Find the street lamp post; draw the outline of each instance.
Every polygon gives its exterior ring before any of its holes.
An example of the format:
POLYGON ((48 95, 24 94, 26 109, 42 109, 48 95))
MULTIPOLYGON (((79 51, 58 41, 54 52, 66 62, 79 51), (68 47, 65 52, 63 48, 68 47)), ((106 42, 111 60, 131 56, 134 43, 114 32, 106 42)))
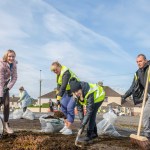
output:
POLYGON ((41 112, 41 81, 42 83, 41 76, 41 71, 43 70, 40 70, 40 87, 39 100, 39 112, 41 112))

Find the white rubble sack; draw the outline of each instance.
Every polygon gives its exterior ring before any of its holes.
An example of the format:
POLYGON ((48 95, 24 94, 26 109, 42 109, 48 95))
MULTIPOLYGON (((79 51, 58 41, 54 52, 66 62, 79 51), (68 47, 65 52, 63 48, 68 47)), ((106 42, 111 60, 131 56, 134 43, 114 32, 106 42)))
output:
POLYGON ((30 120, 34 120, 35 119, 35 115, 34 114, 31 110, 28 109, 23 113, 22 118, 30 120))
POLYGON ((114 126, 115 125, 113 125, 117 118, 117 115, 111 110, 108 111, 110 112, 105 113, 103 116, 104 119, 97 124, 97 132, 99 136, 102 135, 107 135, 116 137, 120 137, 121 136, 116 130, 114 126))
POLYGON ((14 119, 18 119, 22 118, 23 113, 23 109, 16 109, 12 114, 12 118, 14 119))
POLYGON ((43 119, 49 115, 44 114, 46 115, 42 115, 39 119, 41 124, 41 132, 45 132, 50 133, 59 132, 64 126, 64 121, 61 119, 54 119, 48 118, 50 119, 43 119))

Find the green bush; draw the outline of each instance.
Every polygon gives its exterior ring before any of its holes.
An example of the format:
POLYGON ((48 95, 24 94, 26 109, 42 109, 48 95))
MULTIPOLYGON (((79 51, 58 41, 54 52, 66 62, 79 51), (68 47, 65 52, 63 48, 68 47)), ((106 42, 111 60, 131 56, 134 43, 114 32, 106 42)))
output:
MULTIPOLYGON (((49 108, 49 103, 43 103, 41 106, 41 108, 49 108)), ((28 107, 36 108, 39 108, 39 105, 35 106, 32 104, 29 106, 28 107)))
POLYGON ((41 107, 44 108, 49 108, 49 103, 43 103, 41 107))

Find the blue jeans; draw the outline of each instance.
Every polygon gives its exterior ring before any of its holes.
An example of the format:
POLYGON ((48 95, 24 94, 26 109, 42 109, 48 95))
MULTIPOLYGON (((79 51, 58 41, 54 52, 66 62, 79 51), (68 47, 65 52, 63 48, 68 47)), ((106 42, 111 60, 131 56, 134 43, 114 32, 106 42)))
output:
POLYGON ((62 98, 61 101, 61 110, 64 114, 66 117, 68 121, 68 122, 73 123, 74 121, 75 116, 74 111, 75 105, 76 103, 74 99, 72 98, 74 97, 69 97, 68 94, 65 93, 62 98))

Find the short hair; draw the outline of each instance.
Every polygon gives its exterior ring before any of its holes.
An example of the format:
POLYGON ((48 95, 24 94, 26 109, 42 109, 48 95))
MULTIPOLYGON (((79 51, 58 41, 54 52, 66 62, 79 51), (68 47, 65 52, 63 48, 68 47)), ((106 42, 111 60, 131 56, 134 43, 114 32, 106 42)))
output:
POLYGON ((56 62, 53 62, 51 66, 55 65, 59 67, 63 67, 62 66, 58 61, 54 61, 56 62))
POLYGON ((18 89, 23 91, 24 89, 24 87, 22 86, 18 89))
POLYGON ((137 58, 141 56, 145 59, 143 60, 147 60, 145 55, 143 54, 139 54, 137 57, 137 58))
POLYGON ((8 54, 10 53, 14 53, 16 58, 16 54, 14 50, 8 49, 10 50, 8 50, 4 53, 3 60, 5 63, 7 60, 8 54))

